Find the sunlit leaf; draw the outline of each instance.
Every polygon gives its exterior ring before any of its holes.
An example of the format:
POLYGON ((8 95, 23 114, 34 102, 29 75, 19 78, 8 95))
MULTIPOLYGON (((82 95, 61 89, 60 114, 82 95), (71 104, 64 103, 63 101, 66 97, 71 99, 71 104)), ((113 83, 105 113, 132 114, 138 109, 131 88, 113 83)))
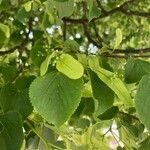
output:
POLYGON ((66 75, 67 76, 72 79, 77 79, 82 77, 84 72, 84 69, 81 63, 79 62, 70 55, 66 54, 62 54, 61 57, 57 62, 56 67, 58 70, 59 71, 66 75))
POLYGON ((33 105, 38 112, 39 113, 50 123, 52 123, 56 125, 57 126, 61 126, 70 117, 77 107, 78 106, 81 99, 83 84, 82 80, 81 79, 75 80, 70 79, 62 74, 57 72, 52 72, 45 75, 46 76, 39 77, 33 81, 33 82, 30 87, 30 98, 33 105))
POLYGON ((95 72, 100 79, 111 89, 112 89, 121 101, 126 105, 131 106, 132 104, 133 103, 129 93, 123 82, 117 77, 114 73, 104 69, 99 66, 99 62, 98 60, 96 61, 94 57, 90 57, 89 62, 90 69, 95 72))

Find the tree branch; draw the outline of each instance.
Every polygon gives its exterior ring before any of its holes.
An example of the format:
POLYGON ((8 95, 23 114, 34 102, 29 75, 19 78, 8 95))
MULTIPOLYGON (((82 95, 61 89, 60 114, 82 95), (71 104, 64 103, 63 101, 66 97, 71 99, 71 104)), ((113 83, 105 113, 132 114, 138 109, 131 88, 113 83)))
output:
POLYGON ((137 0, 129 0, 125 2, 121 5, 120 6, 113 9, 109 11, 106 11, 101 4, 99 0, 97 0, 98 6, 102 11, 104 13, 102 14, 96 18, 93 18, 92 21, 95 20, 101 19, 112 15, 118 12, 120 12, 124 14, 124 15, 131 16, 137 16, 141 17, 150 18, 150 13, 148 12, 141 12, 130 10, 125 10, 128 8, 125 8, 126 6, 133 3, 139 1, 137 0))
POLYGON ((0 56, 2 56, 13 53, 15 50, 23 48, 28 42, 29 40, 29 34, 31 33, 32 29, 32 24, 33 18, 31 17, 29 18, 28 27, 29 31, 25 34, 25 38, 20 45, 14 46, 14 47, 9 49, 9 50, 4 51, 0 51, 0 56))

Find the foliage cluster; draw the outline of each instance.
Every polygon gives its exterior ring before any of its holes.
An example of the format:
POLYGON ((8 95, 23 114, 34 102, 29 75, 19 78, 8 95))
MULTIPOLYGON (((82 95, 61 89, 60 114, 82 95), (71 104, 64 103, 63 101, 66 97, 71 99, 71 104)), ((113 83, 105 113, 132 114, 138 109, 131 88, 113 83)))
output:
POLYGON ((0 0, 0 150, 65 150, 109 150, 113 149, 120 150, 150 150, 150 144, 150 85, 150 1, 148 0, 0 0))

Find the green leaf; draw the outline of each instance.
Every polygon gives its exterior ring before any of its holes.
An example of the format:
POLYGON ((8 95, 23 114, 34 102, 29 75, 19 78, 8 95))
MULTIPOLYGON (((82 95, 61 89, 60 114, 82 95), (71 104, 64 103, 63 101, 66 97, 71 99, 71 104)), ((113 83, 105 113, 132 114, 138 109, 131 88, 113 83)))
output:
POLYGON ((10 0, 1 0, 0 9, 0 11, 6 11, 10 5, 9 6, 10 0))
POLYGON ((37 65, 38 66, 42 65, 40 64, 45 60, 43 59, 47 59, 46 58, 47 53, 45 48, 43 46, 43 40, 39 39, 41 40, 36 41, 33 47, 32 48, 31 53, 30 51, 30 56, 33 64, 37 65))
POLYGON ((55 52, 52 52, 52 53, 48 55, 41 65, 40 68, 40 74, 41 76, 45 75, 46 71, 47 72, 49 64, 51 60, 55 55, 55 52))
POLYGON ((0 23, 0 30, 2 30, 5 34, 6 38, 9 38, 10 36, 10 31, 9 26, 8 26, 4 24, 0 23))
POLYGON ((23 5, 26 11, 29 12, 31 10, 32 6, 32 1, 29 1, 27 2, 23 5))
POLYGON ((10 30, 8 26, 4 24, 0 23, 0 45, 2 45, 6 40, 6 39, 10 37, 10 30))
POLYGON ((17 70, 16 66, 12 66, 7 64, 2 64, 4 65, 0 66, 0 69, 2 76, 6 83, 14 80, 17 75, 17 70))
POLYGON ((11 83, 9 84, 7 84, 3 87, 2 88, 0 94, 0 101, 1 107, 4 113, 5 112, 12 111, 16 111, 20 113, 22 116, 24 120, 31 112, 32 112, 33 108, 30 103, 28 93, 28 89, 25 89, 19 92, 17 90, 11 83))
POLYGON ((138 150, 149 150, 150 146, 150 137, 148 136, 145 140, 140 143, 140 148, 139 146, 138 150))
POLYGON ((64 43, 63 51, 66 52, 70 52, 71 51, 75 52, 79 51, 79 45, 76 41, 72 40, 66 40, 64 43))
POLYGON ((119 111, 119 108, 117 106, 113 106, 110 108, 102 114, 98 116, 99 119, 104 120, 109 120, 115 117, 119 111))
POLYGON ((9 113, 4 114, 6 115, 0 116, 0 122, 3 127, 2 131, 0 133, 0 149, 3 150, 20 150, 22 145, 24 136, 23 137, 23 132, 21 118, 19 114, 15 112, 7 112, 9 113))
POLYGON ((58 2, 59 1, 54 1, 54 4, 56 8, 58 11, 59 16, 60 18, 67 17, 68 17, 73 14, 73 13, 75 9, 74 4, 74 0, 67 0, 69 1, 65 1, 60 3, 60 1, 58 2))
POLYGON ((96 5, 94 1, 93 2, 93 3, 90 8, 89 13, 89 20, 93 20, 92 19, 97 17, 100 16, 101 12, 100 11, 96 5))
POLYGON ((121 44, 122 40, 122 33, 121 29, 118 28, 116 31, 116 37, 114 49, 115 49, 121 44))
POLYGON ((92 88, 94 98, 97 100, 98 100, 98 106, 97 110, 96 115, 98 115, 104 112, 113 105, 114 99, 114 92, 100 79, 97 75, 97 74, 92 71, 90 71, 90 75, 92 88))
POLYGON ((104 69, 99 66, 99 61, 95 59, 97 57, 90 57, 89 60, 89 65, 91 70, 95 72, 100 79, 111 89, 112 89, 121 101, 126 105, 131 106, 133 103, 130 95, 127 89, 124 84, 114 73, 104 69))
POLYGON ((45 11, 43 18, 41 26, 42 29, 44 30, 49 27, 53 24, 54 24, 54 19, 53 15, 49 12, 46 13, 45 11))
POLYGON ((28 88, 29 88, 29 87, 31 83, 35 78, 35 76, 33 75, 29 76, 25 75, 23 76, 21 76, 17 78, 15 82, 15 86, 18 90, 22 90, 28 88))
POLYGON ((149 73, 150 71, 150 63, 146 61, 140 59, 136 59, 130 58, 127 62, 125 66, 125 70, 124 74, 125 80, 126 83, 130 83, 139 82, 143 76, 149 73))
POLYGON ((94 113, 95 109, 95 102, 93 98, 82 98, 78 107, 72 116, 76 118, 79 118, 81 114, 82 115, 90 116, 94 113))
POLYGON ((18 6, 18 0, 10 0, 11 4, 11 5, 16 6, 18 6))
POLYGON ((136 105, 137 112, 139 115, 140 120, 141 120, 146 127, 150 130, 150 116, 149 118, 150 110, 150 73, 149 75, 145 75, 141 80, 139 84, 135 98, 135 107, 136 105))
POLYGON ((27 12, 24 7, 21 7, 18 11, 16 15, 16 19, 23 23, 24 23, 29 16, 30 16, 30 12, 27 12))
POLYGON ((84 69, 81 63, 79 62, 70 55, 68 54, 62 54, 60 59, 58 60, 56 64, 56 69, 57 67, 58 71, 64 74, 70 78, 73 79, 77 79, 82 77, 84 72, 84 69))
POLYGON ((49 123, 53 123, 57 126, 61 126, 64 122, 68 120, 68 119, 73 113, 79 104, 81 97, 82 93, 83 85, 82 79, 74 80, 70 79, 62 74, 57 72, 52 72, 45 75, 46 76, 39 77, 33 81, 33 82, 30 87, 30 91, 29 93, 31 101, 33 105, 40 115, 41 114, 49 123))
POLYGON ((82 97, 92 97, 92 90, 90 82, 86 83, 85 82, 84 87, 82 97))

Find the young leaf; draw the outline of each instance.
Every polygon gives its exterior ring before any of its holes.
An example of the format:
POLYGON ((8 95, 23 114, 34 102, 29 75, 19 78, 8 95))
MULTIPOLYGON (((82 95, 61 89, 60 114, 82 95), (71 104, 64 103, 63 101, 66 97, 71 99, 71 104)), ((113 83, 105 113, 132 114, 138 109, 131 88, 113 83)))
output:
POLYGON ((10 30, 8 26, 4 24, 0 23, 0 30, 2 30, 5 34, 6 38, 9 38, 10 36, 10 30))
POLYGON ((116 31, 116 37, 114 49, 115 49, 121 44, 122 40, 122 33, 121 29, 118 28, 116 31))
POLYGON ((40 75, 42 76, 46 73, 50 62, 53 57, 54 57, 55 53, 53 51, 51 55, 50 53, 43 62, 40 67, 40 75))
POLYGON ((150 130, 150 116, 149 118, 150 110, 150 74, 146 75, 142 78, 142 79, 139 84, 135 98, 135 105, 138 113, 141 120, 148 129, 150 130))
POLYGON ((61 126, 64 122, 68 120, 68 119, 73 113, 79 104, 81 97, 82 93, 83 85, 82 79, 74 80, 70 79, 62 74, 57 72, 52 72, 45 75, 46 76, 39 77, 33 81, 33 82, 30 87, 30 91, 29 93, 31 101, 33 105, 40 115, 41 114, 49 123, 53 123, 57 126, 61 126))
POLYGON ((3 44, 5 44, 3 43, 7 40, 6 39, 10 37, 10 30, 8 26, 4 24, 0 23, 0 46, 3 44))
POLYGON ((32 6, 32 1, 29 1, 27 2, 23 5, 26 11, 29 12, 31 10, 32 6))
POLYGON ((132 100, 128 91, 124 84, 114 73, 104 69, 100 67, 98 61, 99 63, 98 59, 96 62, 95 58, 97 57, 90 57, 89 62, 90 69, 95 72, 100 79, 111 89, 112 89, 121 101, 125 104, 129 106, 133 105, 132 104, 132 100))
POLYGON ((58 71, 64 74, 68 77, 72 79, 78 79, 82 77, 84 72, 84 69, 81 63, 79 62, 70 55, 68 54, 62 54, 60 59, 58 60, 56 64, 56 69, 57 67, 58 71))

